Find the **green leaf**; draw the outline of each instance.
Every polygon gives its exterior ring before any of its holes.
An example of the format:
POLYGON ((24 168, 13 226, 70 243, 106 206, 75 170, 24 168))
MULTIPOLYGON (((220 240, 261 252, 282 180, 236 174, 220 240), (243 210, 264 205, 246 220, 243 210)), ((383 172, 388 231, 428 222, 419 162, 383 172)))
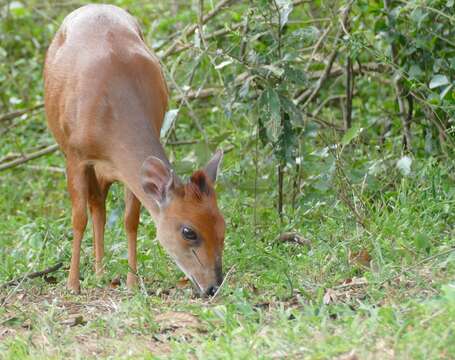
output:
POLYGON ((177 117, 179 110, 177 109, 171 109, 166 112, 160 134, 160 137, 163 138, 165 137, 175 121, 177 117))
POLYGON ((301 70, 290 66, 286 66, 285 69, 285 75, 288 80, 297 85, 306 86, 308 81, 307 80, 305 73, 301 70))
POLYGON ((453 85, 454 84, 449 84, 451 85, 446 86, 442 91, 440 95, 440 98, 441 100, 444 99, 448 92, 452 89, 453 85))
POLYGON ((280 27, 283 28, 286 24, 288 21, 289 16, 293 9, 293 2, 290 0, 275 0, 279 10, 280 18, 280 27))
POLYGON ((272 88, 266 88, 261 95, 259 104, 261 113, 263 118, 270 120, 270 124, 265 125, 271 130, 272 136, 274 138, 278 135, 278 131, 281 118, 281 106, 279 96, 276 91, 272 88))
POLYGON ((347 145, 363 131, 363 128, 358 124, 354 124, 344 135, 341 141, 342 145, 345 146, 347 145))
POLYGON ((277 77, 281 77, 283 75, 284 71, 284 70, 274 65, 265 65, 261 67, 271 73, 277 77))
POLYGON ((23 17, 27 15, 27 11, 23 4, 20 2, 18 1, 14 1, 9 4, 9 10, 13 16, 18 17, 23 17))
POLYGON ((297 108, 292 99, 290 99, 286 96, 280 96, 280 103, 283 110, 288 114, 291 121, 295 126, 303 126, 302 116, 302 112, 297 108))
POLYGON ((232 64, 233 61, 231 60, 227 60, 225 61, 224 61, 220 63, 215 66, 215 69, 220 70, 225 67, 231 64, 232 64))
POLYGON ((446 85, 447 85, 450 83, 448 78, 444 75, 443 75, 438 74, 434 76, 430 82, 429 87, 431 89, 432 89, 446 85))

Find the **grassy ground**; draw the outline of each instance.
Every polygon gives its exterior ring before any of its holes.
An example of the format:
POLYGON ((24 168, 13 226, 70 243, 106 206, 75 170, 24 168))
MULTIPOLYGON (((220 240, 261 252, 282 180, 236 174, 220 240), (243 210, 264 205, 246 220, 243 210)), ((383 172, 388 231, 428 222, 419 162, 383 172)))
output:
MULTIPOLYGON (((368 128, 345 148, 339 162, 353 185, 348 184, 336 167, 329 149, 339 149, 340 138, 310 122, 301 133, 302 176, 301 191, 291 207, 293 172, 285 170, 285 214, 281 222, 276 213, 276 164, 269 146, 256 145, 257 114, 245 104, 237 103, 227 86, 237 74, 228 66, 214 72, 213 59, 222 64, 215 50, 239 45, 241 38, 238 34, 212 43, 213 56, 199 58, 196 51, 178 54, 165 60, 166 77, 174 77, 180 86, 223 88, 219 95, 193 103, 191 114, 184 105, 179 114, 174 140, 203 139, 194 125, 194 115, 200 122, 211 145, 232 149, 225 157, 221 178, 217 186, 227 226, 224 268, 230 274, 219 295, 211 301, 196 298, 178 270, 156 242, 152 221, 144 211, 141 220, 138 257, 141 287, 133 293, 126 291, 127 245, 122 224, 123 206, 121 186, 115 186, 109 195, 104 279, 94 278, 91 231, 88 227, 83 243, 81 296, 71 295, 64 289, 71 250, 70 207, 64 175, 51 169, 64 167, 63 157, 56 153, 0 174, 0 284, 27 273, 63 262, 63 268, 47 276, 0 289, 0 359, 92 358, 227 359, 424 359, 455 358, 455 193, 453 160, 437 158, 439 153, 418 143, 420 136, 415 136, 416 149, 409 175, 404 177, 395 167, 401 155, 401 136, 398 131, 387 136, 383 145, 374 143, 379 135, 366 122, 381 120, 384 113, 395 111, 395 98, 390 96, 388 87, 367 80, 354 99, 355 115, 354 122, 368 128), (280 241, 279 234, 297 231, 306 241, 302 244, 280 241)), ((42 66, 45 48, 62 19, 78 2, 29 1, 9 20, 1 24, 0 36, 6 34, 0 45, 0 113, 28 108, 42 101, 42 66)), ((128 9, 139 18, 148 42, 156 48, 176 31, 197 21, 197 9, 182 0, 178 16, 172 13, 168 2, 117 0, 117 4, 128 9)), ((1 127, 0 157, 53 144, 41 112, 15 119, 5 132, 1 127)), ((196 145, 166 148, 180 175, 204 162, 206 148, 196 145)), ((243 19, 248 4, 239 2, 237 10, 224 11, 207 29, 208 33, 243 19)), ((297 30, 304 13, 301 8, 291 14, 295 21, 289 31, 297 30)), ((329 119, 341 124, 341 117, 335 106, 328 109, 329 119)), ((213 2, 205 1, 206 14, 213 2)), ((417 122, 412 130, 423 131, 417 122)), ((171 109, 179 107, 173 99, 171 109)), ((171 94, 179 94, 172 85, 171 94)))
MULTIPOLYGON (((66 271, 61 270, 46 279, 35 279, 0 291, 0 356, 7 359, 72 357, 241 359, 258 358, 379 358, 453 358, 455 354, 455 289, 454 214, 455 190, 446 170, 430 163, 421 164, 414 177, 399 179, 378 197, 370 197, 369 212, 365 229, 356 223, 351 211, 342 203, 328 196, 325 201, 307 199, 280 224, 273 209, 260 205, 266 203, 266 196, 259 197, 256 215, 252 209, 256 199, 250 193, 226 186, 235 175, 235 153, 226 157, 226 170, 221 179, 221 205, 228 223, 224 267, 231 270, 229 278, 218 297, 212 301, 194 298, 189 287, 179 279, 181 275, 154 240, 152 221, 143 213, 139 240, 142 287, 132 294, 124 288, 126 268, 126 243, 122 228, 120 187, 114 190, 109 203, 109 226, 106 237, 107 258, 105 278, 99 281, 93 277, 91 235, 88 231, 84 244, 82 296, 69 295, 64 288, 66 271), (284 230, 297 231, 310 241, 310 246, 278 241, 276 237, 284 230)), ((63 175, 18 169, 3 175, 0 185, 0 210, 3 216, 0 228, 2 243, 0 278, 3 282, 19 274, 44 268, 61 261, 67 266, 70 253, 69 207, 63 175)), ((42 161, 48 164, 62 161, 56 156, 42 161)))

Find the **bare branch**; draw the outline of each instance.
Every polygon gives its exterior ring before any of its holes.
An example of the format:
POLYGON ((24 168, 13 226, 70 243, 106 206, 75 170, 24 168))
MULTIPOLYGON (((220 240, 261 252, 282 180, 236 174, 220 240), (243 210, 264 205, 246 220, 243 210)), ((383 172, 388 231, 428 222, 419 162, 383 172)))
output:
MULTIPOLYGON (((402 124, 403 136, 403 146, 405 151, 412 151, 412 142, 410 126, 412 117, 412 108, 410 112, 411 116, 407 116, 407 113, 404 98, 404 90, 401 78, 401 76, 394 76, 394 85, 396 93, 396 96, 399 108, 400 116, 402 124)), ((398 68, 398 56, 397 49, 393 41, 390 46, 391 50, 392 59, 392 63, 398 68)), ((389 4, 389 0, 384 0, 384 7, 389 17, 390 9, 389 4)))
MULTIPOLYGON (((170 55, 175 54, 193 47, 193 44, 189 43, 183 43, 184 39, 190 35, 192 35, 200 25, 201 21, 199 20, 197 24, 194 24, 181 33, 180 36, 175 34, 171 36, 168 40, 174 40, 174 42, 164 51, 160 57, 161 61, 170 55)), ((231 25, 227 28, 220 29, 213 32, 204 36, 205 40, 213 39, 213 38, 225 35, 245 25, 245 20, 231 25)), ((239 0, 224 0, 217 5, 212 11, 202 18, 202 24, 204 24, 217 15, 224 7, 228 6, 232 2, 236 2, 239 0)), ((293 1, 293 7, 295 7, 305 3, 310 3, 312 0, 297 0, 293 1)), ((162 48, 166 44, 161 44, 158 49, 162 48)))
POLYGON ((55 144, 35 152, 33 152, 17 159, 5 163, 1 165, 0 166, 0 171, 1 171, 12 168, 18 165, 25 163, 29 161, 40 157, 54 152, 58 150, 58 146, 59 145, 55 144))
POLYGON ((220 91, 220 89, 216 88, 207 88, 205 89, 188 91, 185 95, 181 94, 175 96, 174 99, 177 103, 184 101, 184 99, 188 100, 192 100, 203 99, 217 95, 220 91))
POLYGON ((0 159, 0 164, 5 162, 8 161, 15 159, 21 156, 21 154, 19 153, 9 153, 9 154, 0 159))
POLYGON ((346 96, 346 94, 342 94, 338 95, 333 95, 324 99, 319 105, 312 113, 313 118, 314 117, 317 116, 322 109, 329 103, 336 100, 344 99, 346 96))
POLYGON ((44 104, 42 103, 39 104, 33 107, 27 109, 15 111, 2 115, 0 115, 0 122, 12 120, 13 119, 21 116, 24 114, 40 109, 44 107, 44 104))
MULTIPOLYGON (((348 52, 347 56, 346 67, 346 81, 345 85, 346 97, 346 110, 344 113, 344 128, 346 132, 351 126, 352 122, 352 111, 353 93, 354 83, 353 66, 351 57, 348 52)), ((350 30, 349 20, 348 19, 344 28, 344 31, 347 32, 350 30)))
POLYGON ((217 15, 226 7, 237 0, 222 0, 217 4, 213 10, 206 15, 202 17, 202 20, 196 24, 194 24, 185 30, 182 35, 175 39, 173 43, 168 47, 160 57, 162 60, 174 53, 180 42, 187 37, 191 35, 195 32, 199 25, 202 25, 217 15))
POLYGON ((57 167, 53 166, 48 166, 30 165, 24 165, 24 167, 31 170, 42 171, 57 173, 62 174, 66 174, 66 172, 64 168, 57 167))
MULTIPOLYGON (((303 102, 303 107, 305 108, 318 94, 322 86, 329 76, 331 72, 332 67, 338 52, 338 43, 343 33, 341 27, 337 33, 334 42, 334 48, 328 59, 327 64, 324 71, 321 76, 317 82, 316 86, 307 98, 303 97, 302 95, 297 98, 296 102, 299 104, 303 102)), ((343 10, 342 19, 342 23, 346 24, 351 6, 352 4, 352 0, 343 10)))
POLYGON ((63 265, 63 264, 64 263, 60 262, 44 270, 40 271, 33 272, 23 276, 19 277, 8 282, 0 286, 0 288, 5 288, 7 287, 16 285, 21 282, 28 279, 32 279, 44 276, 48 274, 56 271, 60 269, 63 265))

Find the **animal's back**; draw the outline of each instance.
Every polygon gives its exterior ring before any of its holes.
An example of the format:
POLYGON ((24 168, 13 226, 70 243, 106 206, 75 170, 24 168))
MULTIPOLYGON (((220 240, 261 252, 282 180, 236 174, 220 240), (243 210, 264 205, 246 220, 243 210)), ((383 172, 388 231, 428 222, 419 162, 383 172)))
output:
POLYGON ((111 5, 88 5, 74 11, 66 17, 48 49, 45 66, 45 100, 48 122, 51 130, 65 153, 72 151, 87 159, 106 158, 113 155, 109 153, 109 144, 116 141, 120 145, 126 135, 145 137, 158 134, 167 105, 167 88, 157 59, 147 48, 143 41, 140 29, 134 18, 122 9, 111 5))

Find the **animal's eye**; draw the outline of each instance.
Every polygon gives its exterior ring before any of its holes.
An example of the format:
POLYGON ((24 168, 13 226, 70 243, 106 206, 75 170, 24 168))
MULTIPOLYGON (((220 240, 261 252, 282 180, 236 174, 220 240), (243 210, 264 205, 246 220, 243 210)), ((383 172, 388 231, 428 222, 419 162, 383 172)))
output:
POLYGON ((183 226, 181 231, 182 233, 183 238, 187 240, 193 241, 197 239, 197 235, 195 231, 189 227, 187 226, 183 226))

